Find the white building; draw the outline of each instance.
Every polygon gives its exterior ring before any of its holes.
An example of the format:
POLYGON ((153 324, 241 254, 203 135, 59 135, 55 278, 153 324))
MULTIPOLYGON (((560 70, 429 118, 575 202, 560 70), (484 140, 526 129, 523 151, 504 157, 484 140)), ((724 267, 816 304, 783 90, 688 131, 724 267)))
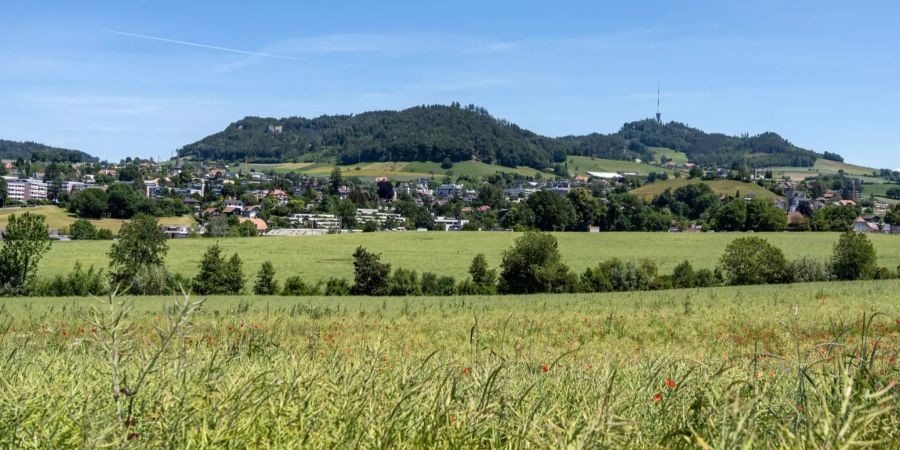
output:
POLYGON ((43 200, 47 199, 49 188, 48 183, 42 180, 33 178, 29 179, 20 179, 16 177, 3 177, 7 185, 7 198, 14 201, 25 202, 29 200, 43 200))
POLYGON ((461 195, 463 192, 463 186, 458 184, 444 184, 435 189, 435 195, 440 198, 449 197, 455 197, 461 195))

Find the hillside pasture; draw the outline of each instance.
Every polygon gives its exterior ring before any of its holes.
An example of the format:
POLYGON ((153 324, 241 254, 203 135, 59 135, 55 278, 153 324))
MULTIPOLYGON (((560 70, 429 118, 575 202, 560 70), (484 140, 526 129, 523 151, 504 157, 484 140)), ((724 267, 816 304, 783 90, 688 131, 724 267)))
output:
POLYGON ((581 156, 569 156, 567 162, 570 174, 577 175, 586 175, 588 171, 599 172, 633 172, 638 174, 638 176, 646 176, 651 172, 674 174, 674 171, 664 167, 629 161, 613 160, 596 158, 581 156))
POLYGON ((900 344, 900 280, 598 294, 491 297, 372 298, 210 297, 167 339, 170 323, 177 322, 172 297, 125 299, 134 309, 113 328, 118 307, 83 298, 55 299, 27 298, 0 299, 0 368, 6 382, 0 384, 0 448, 89 448, 595 448, 896 448, 900 438, 900 402, 891 380, 896 379, 895 350, 900 344), (113 400, 114 373, 121 373, 125 395, 113 400))
POLYGON ((754 183, 748 183, 732 180, 712 180, 688 179, 683 177, 678 179, 671 178, 667 180, 658 181, 640 187, 629 192, 646 200, 650 200, 654 197, 659 195, 667 189, 672 189, 673 191, 679 187, 691 184, 707 184, 717 194, 734 196, 738 191, 742 196, 752 192, 758 198, 774 200, 778 197, 769 190, 754 183))
POLYGON ((652 153, 657 160, 663 156, 674 162, 679 164, 683 164, 689 162, 688 156, 683 152, 682 152, 664 147, 648 147, 647 149, 652 153))
MULTIPOLYGON (((359 245, 381 254, 384 261, 398 267, 452 276, 459 280, 465 279, 471 259, 478 253, 484 253, 490 265, 495 268, 499 266, 503 251, 510 247, 519 234, 510 232, 382 232, 315 236, 171 240, 166 262, 171 271, 194 277, 207 246, 218 243, 225 254, 238 253, 243 260, 245 275, 251 280, 265 260, 272 260, 280 281, 294 274, 313 282, 325 280, 329 277, 352 278, 352 254, 359 245)), ((563 260, 574 272, 580 273, 604 260, 614 257, 629 261, 638 261, 645 258, 656 262, 662 272, 670 272, 680 261, 689 260, 697 268, 714 268, 728 243, 739 237, 749 235, 741 233, 556 233, 563 260)), ((107 267, 110 242, 98 241, 55 242, 40 264, 38 275, 44 277, 68 273, 76 262, 101 268, 107 267)), ((808 256, 824 261, 828 258, 839 235, 835 233, 754 233, 781 248, 789 258, 808 256)), ((883 267, 896 268, 900 263, 900 236, 871 235, 883 267)))

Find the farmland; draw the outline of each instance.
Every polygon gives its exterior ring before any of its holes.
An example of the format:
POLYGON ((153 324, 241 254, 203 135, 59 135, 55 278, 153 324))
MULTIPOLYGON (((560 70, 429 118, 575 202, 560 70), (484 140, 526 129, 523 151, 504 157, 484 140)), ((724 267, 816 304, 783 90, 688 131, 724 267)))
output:
MULTIPOLYGON (((249 277, 256 273, 263 261, 271 260, 276 267, 278 280, 293 275, 301 275, 305 280, 315 281, 334 276, 348 278, 352 275, 352 254, 357 245, 382 254, 383 259, 395 266, 463 278, 475 253, 484 253, 490 265, 498 267, 502 251, 510 247, 519 234, 508 232, 414 232, 390 233, 384 232, 298 237, 229 238, 218 241, 226 255, 237 252, 243 260, 245 273, 249 277)), ((615 257, 630 261, 648 258, 656 262, 662 271, 668 272, 684 259, 691 260, 695 267, 714 268, 726 245, 743 233, 555 233, 563 259, 576 272, 595 266, 602 260, 615 257)), ((70 242, 55 242, 40 264, 38 275, 44 277, 68 273, 77 260, 86 266, 106 267, 110 241, 74 241, 70 242)), ((783 249, 788 258, 810 256, 823 261, 830 256, 837 233, 754 233, 783 249)), ((206 248, 217 241, 210 239, 169 240, 169 251, 166 263, 170 270, 193 277, 206 248)), ((900 263, 900 237, 872 234, 871 239, 877 249, 880 265, 895 269, 900 263)))
MULTIPOLYGON (((0 209, 0 228, 5 228, 8 222, 10 215, 17 214, 21 214, 25 212, 42 215, 46 217, 48 228, 53 229, 59 229, 70 226, 78 218, 64 209, 54 206, 36 206, 38 207, 20 208, 6 208, 0 209)), ((90 219, 90 221, 95 227, 109 229, 114 232, 118 231, 124 221, 120 219, 104 218, 106 219, 90 219)), ((181 216, 177 217, 166 217, 158 219, 161 225, 191 225, 195 222, 193 218, 189 216, 181 216)))
POLYGON ((0 299, 0 447, 118 447, 435 448, 603 447, 620 448, 733 448, 752 442, 752 447, 837 448, 868 441, 867 446, 894 448, 900 437, 900 405, 889 381, 897 378, 895 358, 900 328, 899 281, 883 281, 583 295, 542 295, 518 297, 345 298, 211 297, 177 329, 169 324, 181 321, 169 298, 133 298, 130 316, 113 326, 118 309, 91 299, 0 299), (123 394, 115 401, 112 393, 115 381, 120 380, 123 394))
POLYGON ((567 162, 569 172, 575 175, 585 175, 588 171, 605 172, 632 172, 636 173, 640 176, 645 176, 652 172, 673 174, 675 172, 666 168, 647 164, 628 161, 612 160, 578 156, 569 156, 567 162))
POLYGON ((688 184, 703 183, 708 184, 715 194, 733 196, 739 191, 742 196, 752 192, 757 198, 770 199, 775 199, 776 195, 767 189, 756 184, 732 180, 715 180, 709 181, 697 179, 675 178, 672 179, 657 181, 632 190, 631 193, 646 200, 650 200, 654 197, 659 195, 668 188, 674 190, 680 187, 688 184))

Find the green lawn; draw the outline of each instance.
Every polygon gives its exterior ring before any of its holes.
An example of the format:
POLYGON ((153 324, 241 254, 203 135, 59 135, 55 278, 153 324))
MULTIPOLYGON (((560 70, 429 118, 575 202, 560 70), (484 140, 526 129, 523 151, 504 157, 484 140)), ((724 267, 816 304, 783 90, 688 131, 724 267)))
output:
POLYGON ((603 172, 634 172, 641 176, 645 176, 652 172, 673 174, 675 172, 663 167, 640 163, 626 161, 603 159, 580 156, 569 156, 567 161, 570 174, 585 175, 588 171, 603 172))
MULTIPOLYGON (((71 225, 77 218, 64 209, 54 206, 37 206, 39 207, 21 208, 4 208, 0 209, 0 228, 5 228, 7 224, 10 215, 28 212, 45 216, 49 229, 60 229, 71 225)), ((109 229, 117 233, 124 221, 119 219, 108 219, 91 219, 90 221, 98 228, 109 229)), ((179 216, 177 217, 168 217, 159 219, 160 225, 193 225, 195 222, 191 216, 179 216)))
MULTIPOLYGON (((278 279, 297 274, 308 280, 322 280, 332 276, 350 278, 352 274, 352 253, 359 245, 382 254, 384 260, 395 266, 464 278, 469 264, 476 253, 484 253, 492 266, 499 266, 502 251, 510 247, 518 234, 509 232, 411 232, 395 233, 383 232, 299 237, 278 237, 171 240, 167 264, 171 270, 189 276, 194 276, 206 248, 217 241, 227 255, 237 252, 243 259, 247 276, 253 276, 264 260, 271 260, 275 265, 278 279)), ((744 234, 734 233, 556 233, 565 263, 578 273, 612 256, 634 261, 644 258, 655 260, 663 271, 671 271, 674 266, 685 259, 689 260, 697 267, 714 268, 727 243, 744 234)), ((109 242, 97 241, 55 242, 40 264, 39 276, 69 273, 76 260, 87 266, 106 267, 109 242)), ((838 233, 756 233, 784 250, 788 257, 811 256, 824 260, 829 256, 838 233)), ((900 236, 872 235, 882 266, 895 268, 900 264, 900 236)))
POLYGON ((170 336, 172 297, 129 299, 134 309, 113 328, 116 308, 100 307, 95 299, 0 299, 0 447, 5 448, 543 448, 896 448, 900 438, 900 398, 890 381, 897 379, 896 350, 900 344, 900 281, 890 281, 742 287, 600 294, 486 297, 372 298, 211 297, 170 336), (117 379, 126 394, 113 399, 117 379))
POLYGON ((689 184, 703 183, 709 185, 716 194, 723 195, 734 195, 739 191, 743 196, 749 192, 753 192, 757 198, 773 199, 774 200, 777 196, 769 190, 754 183, 748 183, 732 180, 716 180, 708 181, 697 179, 688 179, 683 177, 679 179, 670 178, 669 180, 657 181, 653 183, 645 185, 629 192, 635 195, 648 200, 660 194, 667 189, 675 190, 679 187, 689 184))

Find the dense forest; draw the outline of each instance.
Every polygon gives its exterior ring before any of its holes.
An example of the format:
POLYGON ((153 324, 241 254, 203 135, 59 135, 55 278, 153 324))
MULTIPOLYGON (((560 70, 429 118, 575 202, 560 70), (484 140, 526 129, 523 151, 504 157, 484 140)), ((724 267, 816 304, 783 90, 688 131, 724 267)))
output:
POLYGON ((195 158, 231 161, 249 159, 256 162, 335 161, 346 164, 361 162, 392 161, 461 161, 472 159, 509 166, 528 166, 542 169, 564 160, 568 154, 623 160, 653 159, 650 147, 666 147, 685 152, 693 162, 708 165, 728 166, 737 161, 753 167, 772 166, 810 166, 822 155, 795 146, 775 133, 739 137, 708 133, 674 122, 663 124, 648 120, 626 123, 617 133, 553 138, 542 136, 490 115, 486 110, 471 105, 464 107, 455 102, 451 105, 420 106, 400 111, 377 111, 354 115, 324 116, 312 119, 293 117, 283 119, 248 117, 229 125, 226 129, 180 149, 178 154, 195 158))
POLYGON ((58 148, 45 145, 33 142, 20 142, 4 140, 0 139, 0 159, 7 159, 11 160, 21 158, 26 161, 59 162, 77 163, 84 162, 96 162, 98 159, 82 151, 58 148))

